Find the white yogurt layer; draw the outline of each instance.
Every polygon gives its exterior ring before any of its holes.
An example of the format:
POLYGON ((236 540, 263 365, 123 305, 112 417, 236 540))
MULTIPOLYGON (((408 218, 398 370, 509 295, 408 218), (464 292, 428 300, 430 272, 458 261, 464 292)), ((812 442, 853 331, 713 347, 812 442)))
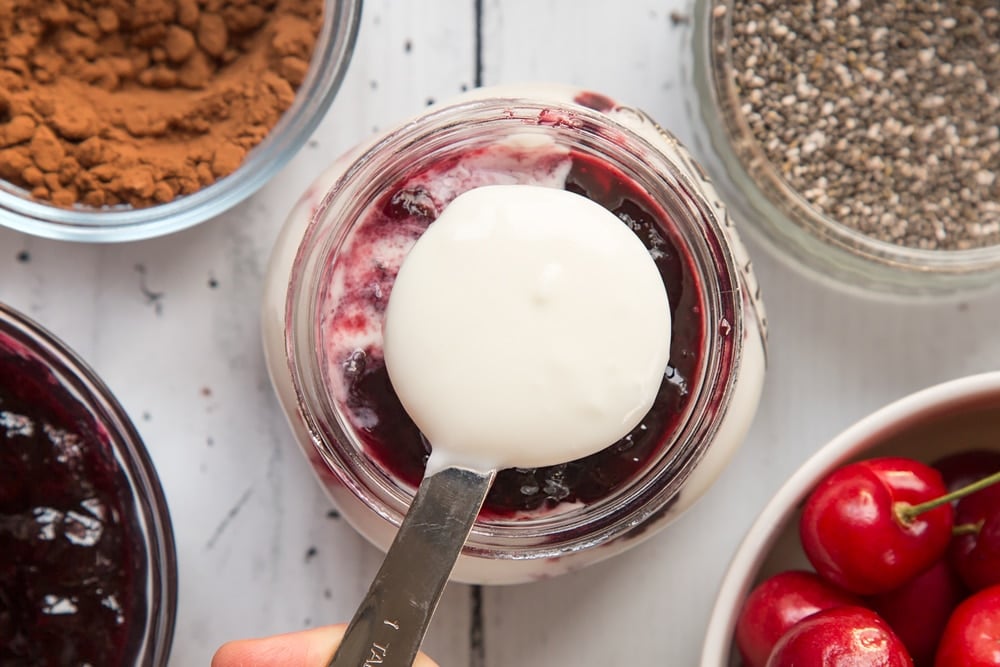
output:
MULTIPOLYGON (((375 360, 382 357, 382 325, 384 314, 380 308, 380 299, 372 299, 370 295, 388 291, 405 256, 424 230, 423 226, 398 222, 385 224, 369 219, 367 226, 362 224, 361 241, 357 232, 346 239, 339 256, 350 258, 335 265, 321 317, 323 321, 325 354, 329 364, 328 381, 334 397, 343 403, 347 397, 347 389, 340 366, 360 350, 375 360), (352 328, 330 325, 334 321, 354 321, 358 326, 352 328), (373 274, 382 276, 382 283, 372 279, 373 274), (365 234, 378 234, 374 241, 365 234)), ((497 185, 526 184, 563 189, 572 164, 567 150, 543 135, 524 133, 507 137, 487 151, 475 152, 441 168, 432 168, 406 181, 407 191, 417 193, 434 211, 442 211, 462 192, 479 187, 497 185)))
MULTIPOLYGON (((303 241, 318 243, 308 232, 327 193, 336 191, 341 178, 361 159, 386 160, 384 155, 366 153, 386 136, 382 135, 342 156, 316 179, 290 214, 275 243, 265 288, 263 331, 268 368, 282 407, 320 482, 348 522, 383 551, 390 545, 402 514, 395 499, 359 476, 347 462, 340 469, 323 456, 311 418, 316 409, 294 378, 295 354, 312 357, 314 349, 293 351, 295 336, 306 325, 322 332, 319 339, 322 374, 333 403, 342 408, 348 431, 346 449, 363 446, 356 441, 376 416, 347 406, 346 370, 355 356, 374 364, 382 362, 382 287, 391 285, 403 257, 424 229, 404 229, 412 220, 381 220, 379 210, 367 210, 362 220, 352 224, 335 263, 325 274, 296 276, 293 266, 303 241), (289 281, 303 281, 305 291, 321 280, 318 312, 294 315, 289 281)), ((644 541, 684 512, 717 477, 743 439, 757 406, 764 375, 764 319, 749 257, 731 225, 722 226, 732 255, 732 265, 740 270, 738 289, 743 295, 743 335, 725 381, 733 386, 727 402, 721 407, 704 454, 675 496, 662 508, 647 507, 646 520, 630 518, 627 532, 591 531, 588 523, 608 515, 589 511, 588 503, 561 500, 553 506, 531 510, 474 529, 469 548, 461 555, 452 576, 453 580, 483 584, 506 584, 551 578, 612 556, 644 541), (553 532, 566 524, 551 518, 566 511, 586 534, 587 542, 566 547, 553 532), (514 536, 496 540, 497 534, 514 536)), ((533 124, 514 138, 500 131, 489 150, 462 153, 460 159, 419 171, 420 184, 435 206, 446 206, 457 193, 476 187, 516 182, 565 189, 573 161, 567 149, 533 124)), ((694 188, 694 194, 711 204, 720 221, 726 218, 720 199, 686 152, 656 124, 633 108, 609 104, 605 114, 663 154, 694 188)), ((550 110, 572 122, 582 90, 568 86, 544 84, 470 90, 455 102, 467 104, 474 99, 495 106, 498 98, 508 98, 513 108, 522 99, 545 102, 550 110)), ((599 502, 601 511, 620 518, 618 505, 599 502)), ((334 196, 333 211, 351 210, 350 204, 334 196)), ((407 149, 416 161, 425 158, 428 151, 407 149)), ((463 117, 436 106, 432 113, 447 112, 452 120, 463 117)), ((325 234, 335 229, 332 221, 321 228, 325 234)))
POLYGON ((669 357, 671 324, 667 295, 657 267, 639 238, 611 212, 585 197, 567 191, 527 185, 478 187, 456 197, 418 240, 404 260, 389 298, 383 335, 386 370, 405 409, 433 446, 427 474, 450 464, 487 469, 549 466, 581 458, 609 446, 635 428, 649 410, 658 392, 669 357))

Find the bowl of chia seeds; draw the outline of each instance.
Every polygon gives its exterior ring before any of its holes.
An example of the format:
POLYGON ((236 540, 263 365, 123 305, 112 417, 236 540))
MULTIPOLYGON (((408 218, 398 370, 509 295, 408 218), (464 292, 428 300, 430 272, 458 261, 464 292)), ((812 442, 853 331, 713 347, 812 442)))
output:
POLYGON ((962 294, 1000 284, 1000 7, 995 0, 821 0, 805 3, 776 0, 698 0, 694 35, 695 147, 736 216, 744 219, 764 244, 824 281, 869 294, 926 296, 962 294))

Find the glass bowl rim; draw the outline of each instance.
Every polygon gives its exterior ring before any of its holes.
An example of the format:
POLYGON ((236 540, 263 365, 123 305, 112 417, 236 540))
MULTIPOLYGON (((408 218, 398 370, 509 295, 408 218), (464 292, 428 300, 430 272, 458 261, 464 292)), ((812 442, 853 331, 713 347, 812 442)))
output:
POLYGON ((109 441, 120 471, 127 480, 138 517, 148 570, 145 595, 147 616, 138 655, 144 666, 163 667, 167 664, 172 644, 176 619, 178 592, 178 574, 176 544, 168 504, 152 459, 131 419, 105 383, 97 375, 94 369, 58 338, 33 319, 0 301, 0 333, 5 333, 26 346, 32 356, 45 365, 62 382, 67 383, 78 396, 79 403, 109 433, 109 441))
POLYGON ((783 224, 787 223, 808 234, 811 240, 882 267, 916 273, 936 271, 949 274, 969 274, 1000 269, 1000 243, 970 249, 934 249, 916 248, 882 240, 852 229, 814 207, 781 176, 774 163, 765 157, 759 142, 739 111, 740 97, 732 80, 735 69, 732 59, 730 28, 733 0, 696 0, 702 5, 697 14, 706 33, 703 38, 706 50, 704 57, 709 78, 710 103, 715 109, 719 127, 726 138, 734 160, 728 161, 725 168, 731 179, 733 167, 738 169, 739 188, 753 188, 753 195, 760 196, 784 216, 783 224), (757 176, 751 175, 751 171, 760 172, 757 176))
POLYGON ((18 231, 45 238, 87 242, 123 242, 153 238, 185 229, 206 221, 230 209, 254 194, 289 161, 315 130, 331 105, 341 86, 353 54, 359 29, 363 0, 324 0, 324 19, 306 77, 297 90, 294 101, 260 143, 251 150, 235 172, 189 195, 178 197, 169 202, 141 208, 104 209, 62 208, 30 199, 23 190, 0 180, 0 224, 18 231))

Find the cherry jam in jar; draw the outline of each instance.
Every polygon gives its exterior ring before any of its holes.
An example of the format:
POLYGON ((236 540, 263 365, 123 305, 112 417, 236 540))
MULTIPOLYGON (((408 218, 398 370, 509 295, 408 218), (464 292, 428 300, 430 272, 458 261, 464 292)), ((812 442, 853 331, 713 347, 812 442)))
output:
POLYGON ((596 94, 565 88, 482 89, 427 113, 338 160, 312 186, 289 216, 273 255, 265 298, 264 339, 272 380, 299 441, 325 487, 355 527, 378 546, 386 548, 422 476, 430 447, 403 409, 392 388, 383 362, 381 328, 391 286, 408 249, 454 197, 471 188, 499 184, 529 184, 564 189, 585 196, 609 209, 643 241, 660 271, 670 302, 672 318, 671 359, 653 408, 632 432, 595 455, 554 467, 500 470, 453 576, 460 581, 504 584, 552 576, 615 554, 667 523, 705 490, 738 445, 755 411, 764 372, 765 320, 750 263, 713 189, 681 146, 643 113, 596 94))

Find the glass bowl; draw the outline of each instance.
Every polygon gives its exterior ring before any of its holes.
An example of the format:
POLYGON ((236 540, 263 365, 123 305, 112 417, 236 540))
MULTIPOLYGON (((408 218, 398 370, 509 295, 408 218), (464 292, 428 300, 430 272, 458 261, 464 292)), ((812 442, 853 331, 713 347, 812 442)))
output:
POLYGON ((331 104, 341 84, 353 52, 361 14, 362 0, 326 0, 322 25, 307 75, 299 87, 294 101, 261 143, 251 150, 235 172, 192 194, 179 197, 167 203, 141 208, 124 207, 99 209, 83 207, 62 208, 31 199, 25 190, 0 180, 0 224, 34 235, 64 240, 96 242, 120 242, 156 237, 190 227, 222 213, 252 195, 283 167, 308 139, 331 104))
POLYGON ((740 109, 742 103, 734 81, 736 74, 729 44, 732 33, 732 0, 696 0, 692 42, 693 56, 687 84, 694 90, 688 105, 692 120, 694 136, 692 146, 735 216, 753 233, 753 238, 797 269, 826 284, 868 296, 907 298, 956 296, 995 287, 1000 281, 1000 245, 964 250, 937 250, 912 248, 884 241, 854 230, 817 209, 782 177, 780 168, 768 159, 740 109))
POLYGON ((0 664, 48 664, 38 648, 56 654, 52 664, 82 663, 160 667, 167 664, 173 634, 177 601, 177 562, 169 512, 157 474, 135 428, 106 386, 82 360, 36 323, 0 303, 0 491, 0 639, 0 664), (18 610, 13 619, 5 608, 18 610))

